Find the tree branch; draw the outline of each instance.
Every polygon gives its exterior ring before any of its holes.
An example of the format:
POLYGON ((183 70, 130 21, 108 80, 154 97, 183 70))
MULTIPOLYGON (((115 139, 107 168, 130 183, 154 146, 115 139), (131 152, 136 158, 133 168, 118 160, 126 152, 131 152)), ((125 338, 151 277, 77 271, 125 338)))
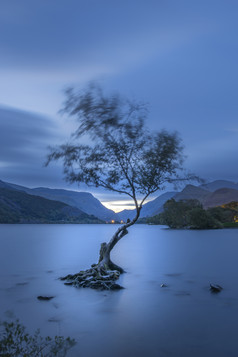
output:
POLYGON ((120 193, 121 194, 125 194, 131 197, 132 199, 133 197, 129 192, 122 190, 116 189, 113 187, 107 184, 103 181, 100 178, 99 182, 101 183, 97 186, 100 186, 109 190, 120 193))

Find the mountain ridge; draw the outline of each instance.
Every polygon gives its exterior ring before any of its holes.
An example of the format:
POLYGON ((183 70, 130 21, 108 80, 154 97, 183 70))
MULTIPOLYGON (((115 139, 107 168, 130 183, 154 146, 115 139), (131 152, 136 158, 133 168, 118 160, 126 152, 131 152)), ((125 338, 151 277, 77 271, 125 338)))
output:
POLYGON ((225 188, 229 188, 238 190, 238 183, 235 183, 231 181, 225 180, 216 180, 209 183, 205 183, 199 186, 200 187, 213 192, 217 190, 218 189, 225 188))
POLYGON ((39 196, 34 196, 22 191, 0 187, 0 223, 102 223, 96 216, 89 215, 75 207, 72 207, 62 202, 49 200, 39 196))
POLYGON ((103 204, 90 193, 86 192, 81 192, 69 190, 61 189, 53 189, 45 187, 30 188, 6 182, 0 180, 0 187, 10 188, 18 191, 22 191, 34 196, 38 196, 43 197, 50 200, 63 202, 64 203, 77 208, 86 213, 90 215, 94 215, 100 219, 105 221, 114 219, 115 220, 118 218, 115 212, 106 208, 103 204))
MULTIPOLYGON (((0 180, 0 189, 3 188, 18 192, 23 192, 31 196, 44 198, 53 202, 60 202, 70 206, 72 210, 76 208, 88 215, 93 215, 104 221, 109 221, 113 220, 118 221, 130 219, 133 219, 135 215, 135 210, 123 210, 117 213, 108 209, 90 193, 86 192, 81 192, 62 189, 54 189, 45 187, 29 188, 15 184, 6 182, 0 180)), ((181 192, 172 191, 163 193, 154 199, 144 204, 142 208, 140 217, 142 218, 154 216, 163 211, 163 204, 169 199, 173 198, 177 201, 191 199, 198 199, 203 204, 204 208, 208 208, 238 200, 238 189, 231 187, 238 187, 238 184, 229 181, 221 180, 217 180, 212 182, 198 186, 195 186, 190 184, 186 185, 181 192), (225 184, 230 187, 224 188, 224 183, 225 184)))
MULTIPOLYGON (((160 213, 163 208, 163 204, 169 199, 173 197, 176 192, 167 192, 160 195, 156 198, 144 204, 141 211, 140 218, 148 217, 160 213)), ((124 210, 120 212, 117 213, 119 219, 125 221, 129 218, 129 219, 133 219, 136 214, 136 210, 135 209, 133 210, 124 210)))

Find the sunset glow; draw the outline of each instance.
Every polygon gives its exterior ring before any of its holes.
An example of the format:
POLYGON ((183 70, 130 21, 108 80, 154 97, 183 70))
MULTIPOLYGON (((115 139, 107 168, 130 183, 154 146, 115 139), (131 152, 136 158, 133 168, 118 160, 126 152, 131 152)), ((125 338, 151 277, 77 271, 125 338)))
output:
MULTIPOLYGON (((127 210, 131 210, 135 209, 135 205, 134 205, 132 200, 118 200, 116 201, 102 201, 101 203, 107 208, 112 210, 117 213, 125 209, 127 210)), ((150 201, 151 200, 146 200, 145 203, 150 201)), ((139 203, 142 201, 138 200, 139 203)))

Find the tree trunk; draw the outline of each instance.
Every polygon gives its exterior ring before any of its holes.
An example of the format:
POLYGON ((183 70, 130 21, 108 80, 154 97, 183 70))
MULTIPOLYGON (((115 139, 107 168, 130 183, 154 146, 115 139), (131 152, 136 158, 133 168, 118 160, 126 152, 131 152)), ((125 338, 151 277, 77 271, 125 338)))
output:
POLYGON ((110 254, 115 245, 126 235, 128 234, 128 232, 127 228, 135 224, 135 223, 139 217, 140 211, 139 209, 136 216, 131 222, 130 220, 124 225, 119 228, 115 233, 109 242, 110 243, 102 243, 100 248, 98 266, 101 267, 112 270, 116 270, 123 274, 124 270, 120 267, 111 261, 110 256, 110 254))
POLYGON ((119 227, 111 239, 108 243, 102 243, 101 245, 98 264, 93 264, 90 269, 85 270, 73 275, 68 275, 60 279, 62 280, 66 280, 66 285, 73 285, 77 287, 89 287, 95 289, 105 290, 110 290, 121 289, 122 287, 115 282, 124 271, 122 268, 112 262, 110 258, 110 254, 115 245, 125 236, 128 232, 127 228, 135 223, 139 217, 140 209, 138 209, 136 217, 132 221, 128 220, 128 222, 124 225, 119 227))
POLYGON ((110 254, 111 250, 107 243, 103 242, 101 245, 99 256, 98 266, 103 268, 107 270, 109 269, 112 270, 116 270, 122 273, 125 271, 123 269, 111 261, 110 254))

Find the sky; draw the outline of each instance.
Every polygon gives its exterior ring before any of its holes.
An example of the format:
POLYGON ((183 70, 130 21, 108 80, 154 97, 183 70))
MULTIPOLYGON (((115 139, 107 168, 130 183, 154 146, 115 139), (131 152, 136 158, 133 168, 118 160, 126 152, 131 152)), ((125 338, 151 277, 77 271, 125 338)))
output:
POLYGON ((66 0, 0 0, 0 179, 31 187, 44 186, 89 191, 102 201, 116 208, 115 202, 126 198, 83 186, 69 186, 63 179, 62 168, 58 163, 43 168, 48 145, 57 145, 67 141, 75 125, 73 121, 58 114, 64 99, 64 89, 70 86, 84 88, 91 80, 98 81, 107 93, 116 91, 127 97, 149 103, 148 127, 153 130, 165 129, 179 132, 184 144, 186 157, 185 167, 208 181, 223 179, 238 182, 238 100, 238 39, 238 2, 234 0, 202 0, 198 1, 184 0, 66 0))

